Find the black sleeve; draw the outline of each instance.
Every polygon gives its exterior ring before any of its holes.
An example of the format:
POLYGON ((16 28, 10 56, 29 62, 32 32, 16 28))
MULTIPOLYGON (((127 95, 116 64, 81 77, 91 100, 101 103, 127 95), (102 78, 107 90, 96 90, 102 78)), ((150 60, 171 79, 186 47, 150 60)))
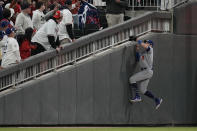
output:
POLYGON ((57 46, 55 41, 55 37, 53 36, 48 36, 48 39, 51 46, 52 46, 55 50, 57 46))
POLYGON ((66 27, 68 34, 71 39, 74 39, 74 34, 72 28, 72 24, 68 24, 70 25, 66 25, 66 27))
POLYGON ((60 46, 59 36, 58 35, 56 42, 56 46, 60 46))

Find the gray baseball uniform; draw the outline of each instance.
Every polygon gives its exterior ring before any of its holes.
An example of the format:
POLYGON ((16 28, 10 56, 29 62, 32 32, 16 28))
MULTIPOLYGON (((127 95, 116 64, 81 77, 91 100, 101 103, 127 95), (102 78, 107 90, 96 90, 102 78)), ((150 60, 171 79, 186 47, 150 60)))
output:
POLYGON ((143 94, 147 91, 147 87, 150 79, 153 75, 153 69, 152 71, 153 61, 153 49, 150 45, 147 50, 141 53, 140 54, 139 64, 141 69, 141 71, 137 73, 132 76, 131 76, 129 80, 131 84, 136 83, 138 84, 139 89, 142 94, 143 94))

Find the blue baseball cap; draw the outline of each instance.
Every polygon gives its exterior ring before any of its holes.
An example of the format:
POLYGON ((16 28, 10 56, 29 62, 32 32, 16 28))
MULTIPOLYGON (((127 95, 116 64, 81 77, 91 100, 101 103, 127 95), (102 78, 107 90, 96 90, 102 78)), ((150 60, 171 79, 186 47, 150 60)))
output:
POLYGON ((0 26, 3 28, 4 28, 10 24, 8 21, 4 20, 0 22, 0 26))
POLYGON ((153 46, 154 44, 152 40, 147 40, 146 42, 153 46))
POLYGON ((7 28, 5 31, 6 35, 10 35, 11 33, 15 31, 15 28, 7 28))
POLYGON ((4 39, 3 38, 5 34, 3 31, 0 31, 0 39, 4 39))

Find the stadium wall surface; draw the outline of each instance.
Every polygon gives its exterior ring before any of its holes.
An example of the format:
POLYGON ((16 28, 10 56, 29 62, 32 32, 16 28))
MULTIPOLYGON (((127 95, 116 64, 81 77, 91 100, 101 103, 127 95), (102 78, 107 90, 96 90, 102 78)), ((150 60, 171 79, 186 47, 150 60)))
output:
POLYGON ((146 39, 151 39, 155 41, 154 52, 154 74, 149 85, 149 89, 159 96, 162 96, 163 100, 164 100, 159 110, 155 110, 154 102, 145 97, 141 103, 132 104, 128 102, 129 94, 129 86, 128 82, 129 76, 138 70, 138 67, 134 59, 134 46, 130 45, 116 48, 101 55, 96 56, 91 59, 85 61, 53 73, 47 75, 22 85, 18 88, 2 95, 0 95, 0 125, 73 125, 82 124, 95 125, 117 125, 140 124, 197 124, 197 104, 196 102, 197 98, 196 94, 197 90, 197 51, 196 53, 197 45, 197 36, 190 36, 167 34, 151 34, 146 35, 146 39))
POLYGON ((197 1, 193 1, 191 0, 186 4, 182 5, 179 7, 174 9, 174 24, 173 22, 174 32, 175 34, 184 35, 197 35, 197 14, 196 16, 197 8, 197 1))

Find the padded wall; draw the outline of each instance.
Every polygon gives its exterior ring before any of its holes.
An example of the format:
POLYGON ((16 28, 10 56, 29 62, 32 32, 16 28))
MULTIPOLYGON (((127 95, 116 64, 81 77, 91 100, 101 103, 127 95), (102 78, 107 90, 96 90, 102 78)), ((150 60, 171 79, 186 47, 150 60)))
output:
POLYGON ((148 88, 157 96, 161 96, 164 100, 159 110, 155 110, 155 105, 153 101, 143 96, 143 102, 134 104, 129 103, 128 99, 131 93, 130 91, 128 82, 129 76, 138 71, 138 66, 134 59, 134 47, 131 45, 127 45, 122 47, 116 48, 101 55, 96 56, 92 59, 79 63, 66 69, 61 69, 61 71, 55 72, 42 77, 20 86, 21 87, 6 94, 0 96, 0 125, 58 125, 81 124, 112 124, 110 125, 119 124, 197 124, 197 104, 196 102, 197 98, 196 94, 197 90, 197 53, 195 49, 197 49, 197 37, 193 36, 180 36, 169 34, 153 34, 151 35, 147 35, 147 39, 151 39, 155 41, 154 52, 154 74, 151 80, 148 88))
POLYGON ((188 3, 183 5, 179 7, 174 9, 174 18, 173 22, 174 32, 175 34, 184 35, 197 35, 197 14, 196 16, 197 8, 197 2, 191 2, 193 1, 189 2, 188 3))

